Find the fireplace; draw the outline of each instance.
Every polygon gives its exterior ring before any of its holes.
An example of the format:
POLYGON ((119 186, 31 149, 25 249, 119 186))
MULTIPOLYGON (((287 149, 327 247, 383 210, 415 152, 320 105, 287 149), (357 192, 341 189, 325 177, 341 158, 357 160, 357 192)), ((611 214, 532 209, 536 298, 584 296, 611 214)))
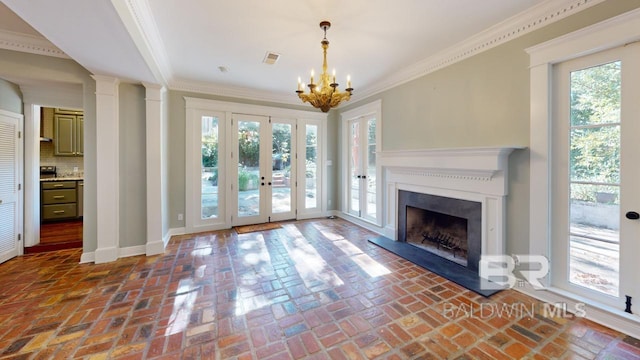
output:
POLYGON ((468 249, 467 229, 468 223, 467 219, 414 207, 406 206, 406 236, 405 241, 412 245, 442 257, 466 267, 468 263, 467 259, 468 249))
POLYGON ((398 190, 398 241, 406 242, 414 246, 420 251, 426 251, 463 266, 477 273, 482 244, 482 204, 478 202, 423 193, 398 190))
POLYGON ((482 255, 505 255, 505 235, 506 201, 508 189, 508 156, 518 147, 498 147, 494 148, 466 148, 382 151, 377 158, 384 171, 383 181, 384 193, 382 218, 383 236, 373 238, 369 241, 401 257, 484 296, 490 296, 500 290, 484 288, 479 273, 479 260, 482 255), (432 249, 420 249, 429 244, 437 250, 447 250, 443 257, 436 255, 432 249), (466 228, 466 241, 462 241, 463 236, 466 228), (434 225, 445 229, 434 230, 434 225))

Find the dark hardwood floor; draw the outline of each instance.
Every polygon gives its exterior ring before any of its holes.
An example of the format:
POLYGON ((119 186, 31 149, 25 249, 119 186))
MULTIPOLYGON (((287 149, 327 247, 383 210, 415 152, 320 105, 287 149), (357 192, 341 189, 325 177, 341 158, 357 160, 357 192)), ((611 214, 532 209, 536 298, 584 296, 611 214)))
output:
POLYGON ((41 224, 40 231, 40 243, 34 247, 25 247, 25 253, 35 253, 82 247, 83 228, 83 224, 82 220, 72 220, 70 221, 47 223, 41 224))

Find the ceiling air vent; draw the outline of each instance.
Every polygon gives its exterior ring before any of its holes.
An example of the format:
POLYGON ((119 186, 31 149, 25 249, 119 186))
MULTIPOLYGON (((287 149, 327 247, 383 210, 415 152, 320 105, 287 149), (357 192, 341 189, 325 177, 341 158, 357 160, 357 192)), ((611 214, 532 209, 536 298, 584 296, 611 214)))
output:
POLYGON ((275 64, 278 60, 280 56, 281 55, 273 52, 267 52, 263 60, 263 63, 271 65, 275 64))

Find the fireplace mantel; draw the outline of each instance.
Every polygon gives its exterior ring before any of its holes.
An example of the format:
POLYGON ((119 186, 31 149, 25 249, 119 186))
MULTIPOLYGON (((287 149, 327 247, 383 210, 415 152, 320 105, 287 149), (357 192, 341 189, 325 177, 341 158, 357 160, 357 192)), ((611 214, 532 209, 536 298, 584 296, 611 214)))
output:
POLYGON ((508 157, 514 151, 524 147, 510 147, 485 147, 394 151, 383 151, 378 154, 379 162, 383 169, 385 194, 384 235, 392 239, 397 239, 397 192, 403 190, 473 201, 482 202, 482 254, 504 254, 505 210, 506 197, 508 193, 508 157))
POLYGON ((392 169, 393 174, 403 174, 409 176, 428 177, 433 178, 432 185, 468 191, 472 188, 481 187, 475 191, 498 195, 507 195, 507 188, 506 173, 508 166, 508 157, 514 151, 523 147, 476 147, 469 148, 428 149, 420 150, 386 151, 378 153, 381 166, 387 170, 392 169), (477 183, 475 186, 469 183, 477 183))

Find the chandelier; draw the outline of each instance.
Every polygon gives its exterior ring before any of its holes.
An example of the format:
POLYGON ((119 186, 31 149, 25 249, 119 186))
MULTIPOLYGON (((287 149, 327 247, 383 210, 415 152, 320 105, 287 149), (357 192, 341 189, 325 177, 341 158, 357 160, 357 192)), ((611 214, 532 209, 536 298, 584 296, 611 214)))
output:
POLYGON ((322 21, 319 26, 324 32, 324 37, 321 43, 323 51, 323 58, 322 73, 318 84, 314 82, 314 71, 311 69, 311 77, 309 86, 309 93, 304 92, 305 85, 298 77, 298 88, 296 92, 302 101, 310 103, 313 107, 321 109, 323 112, 327 112, 332 108, 338 106, 343 100, 347 102, 350 98, 353 90, 351 86, 351 81, 349 75, 347 78, 347 87, 344 92, 339 91, 334 68, 332 79, 327 72, 327 50, 329 46, 329 42, 326 37, 326 32, 332 24, 328 21, 322 21))

